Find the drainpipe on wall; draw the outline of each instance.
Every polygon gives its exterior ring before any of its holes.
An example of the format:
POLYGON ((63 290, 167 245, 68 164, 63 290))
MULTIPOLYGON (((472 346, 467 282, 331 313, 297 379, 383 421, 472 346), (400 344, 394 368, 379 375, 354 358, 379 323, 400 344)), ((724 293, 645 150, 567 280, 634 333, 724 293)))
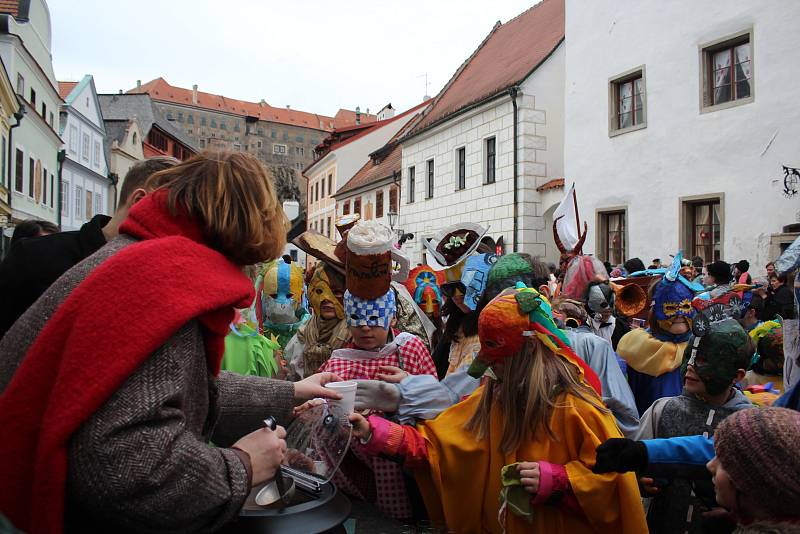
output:
POLYGON ((113 201, 113 211, 112 213, 116 211, 118 202, 117 199, 118 193, 117 188, 118 190, 119 177, 117 173, 112 172, 108 174, 108 178, 111 182, 111 184, 114 190, 113 201))
MULTIPOLYGON (((12 140, 13 136, 13 129, 19 126, 26 112, 26 109, 21 101, 20 103, 19 103, 20 107, 18 111, 14 113, 14 117, 16 120, 16 124, 9 126, 7 165, 7 177, 3 177, 3 181, 7 181, 8 201, 9 208, 11 208, 13 199, 12 188, 12 158, 13 152, 12 150, 13 144, 12 140)), ((19 101, 19 97, 17 97, 18 101, 19 101)))
POLYGON ((57 158, 58 168, 57 175, 58 177, 59 191, 57 207, 58 227, 61 228, 62 220, 62 201, 63 195, 59 194, 61 190, 63 165, 66 157, 66 149, 62 149, 58 151, 57 158))
POLYGON ((512 101, 513 111, 513 252, 518 252, 518 170, 518 110, 516 98, 519 90, 519 86, 514 86, 508 91, 512 101))

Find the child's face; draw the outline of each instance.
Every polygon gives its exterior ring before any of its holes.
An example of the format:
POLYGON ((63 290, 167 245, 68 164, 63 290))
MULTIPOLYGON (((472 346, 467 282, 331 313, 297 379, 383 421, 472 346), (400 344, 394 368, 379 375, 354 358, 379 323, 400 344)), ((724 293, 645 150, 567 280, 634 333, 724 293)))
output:
POLYGON ((730 511, 735 511, 736 503, 736 493, 737 491, 727 473, 716 456, 707 464, 707 469, 711 472, 714 485, 717 503, 723 507, 730 511))
POLYGON ((707 394, 706 386, 702 380, 698 375, 693 365, 688 365, 684 379, 684 384, 685 390, 689 393, 702 397, 706 396, 707 394))
POLYGON ((378 326, 351 326, 349 329, 354 344, 359 348, 365 350, 372 350, 381 347, 385 345, 388 337, 388 330, 378 326))

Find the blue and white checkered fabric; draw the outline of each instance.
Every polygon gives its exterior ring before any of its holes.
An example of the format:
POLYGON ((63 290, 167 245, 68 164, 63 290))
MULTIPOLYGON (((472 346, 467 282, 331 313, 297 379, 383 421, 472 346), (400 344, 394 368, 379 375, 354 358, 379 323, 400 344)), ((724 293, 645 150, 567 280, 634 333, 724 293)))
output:
POLYGON ((364 299, 354 296, 347 290, 344 295, 344 302, 345 314, 348 326, 353 327, 368 326, 373 327, 378 326, 388 330, 396 313, 396 305, 394 291, 390 289, 386 294, 376 299, 364 299))

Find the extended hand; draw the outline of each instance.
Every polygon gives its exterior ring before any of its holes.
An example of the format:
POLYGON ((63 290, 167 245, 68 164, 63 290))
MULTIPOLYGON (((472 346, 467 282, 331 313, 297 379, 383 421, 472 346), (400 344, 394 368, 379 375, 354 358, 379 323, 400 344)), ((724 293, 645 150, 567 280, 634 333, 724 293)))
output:
POLYGON ((401 397, 399 387, 394 384, 381 381, 382 380, 357 380, 357 387, 355 401, 355 409, 360 411, 366 409, 375 410, 392 413, 398 410, 401 397))
POLYGON ((640 441, 636 441, 624 438, 611 438, 597 447, 596 452, 596 463, 592 470, 595 473, 639 471, 643 470, 647 466, 648 460, 647 447, 640 441))
POLYGON ((341 395, 333 390, 324 387, 325 384, 341 380, 337 375, 327 372, 312 375, 294 384, 294 397, 296 401, 304 401, 319 397, 337 400, 341 399, 341 395))
POLYGON ((368 439, 371 435, 371 426, 369 422, 365 417, 358 413, 353 413, 349 415, 349 420, 353 427, 353 436, 360 439, 368 439))
POLYGON ((398 367, 386 365, 383 365, 379 368, 381 372, 376 374, 376 378, 387 382, 396 384, 400 382, 410 374, 398 367))
POLYGON ((278 425, 274 431, 267 428, 259 429, 243 437, 235 443, 233 446, 249 454, 252 470, 252 487, 274 477, 285 455, 287 448, 285 440, 286 430, 278 425))
POLYGON ((539 462, 521 462, 517 465, 520 475, 522 485, 526 491, 533 494, 537 493, 539 489, 540 473, 539 462))

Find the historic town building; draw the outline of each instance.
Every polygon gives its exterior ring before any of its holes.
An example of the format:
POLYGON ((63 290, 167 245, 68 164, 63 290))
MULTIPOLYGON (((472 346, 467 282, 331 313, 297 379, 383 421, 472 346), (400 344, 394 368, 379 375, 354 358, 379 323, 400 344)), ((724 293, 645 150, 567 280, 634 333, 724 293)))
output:
POLYGON ((302 170, 314 160, 314 150, 332 129, 370 123, 376 120, 375 115, 341 109, 334 118, 284 107, 271 106, 265 101, 249 102, 200 91, 196 84, 190 89, 172 86, 161 77, 143 84, 137 82, 136 88, 129 90, 129 94, 148 93, 167 119, 184 132, 199 148, 214 147, 245 151, 255 155, 266 164, 276 168, 291 169, 291 173, 276 170, 279 193, 283 200, 292 198, 305 202, 305 183, 299 177, 302 170))
POLYGON ((58 109, 61 102, 58 92, 51 57, 51 23, 49 10, 44 0, 0 2, 0 56, 20 102, 24 116, 21 121, 12 123, 4 154, 8 154, 8 189, 13 222, 31 218, 41 219, 60 224, 59 189, 56 177, 58 172, 58 153, 63 143, 57 132, 58 109))
POLYGON ((64 156, 60 175, 61 207, 61 225, 63 230, 76 230, 96 215, 110 215, 114 208, 114 202, 109 193, 111 184, 108 174, 108 165, 103 145, 106 134, 92 75, 87 75, 79 82, 58 82, 59 93, 63 101, 59 115, 59 132, 64 142, 64 156))
POLYGON ((582 217, 589 221, 589 236, 583 249, 615 264, 632 255, 646 261, 683 249, 686 256, 735 262, 747 257, 757 272, 780 252, 780 246, 798 234, 784 234, 783 227, 798 222, 800 110, 795 102, 800 35, 797 31, 797 2, 737 0, 719 3, 684 0, 654 4, 623 0, 609 4, 567 0, 566 123, 565 156, 567 181, 575 180, 582 217))
POLYGON ((413 262, 429 263, 422 241, 440 229, 454 223, 473 222, 490 227, 490 235, 497 241, 501 236, 508 249, 552 259, 559 257, 551 236, 552 213, 562 194, 564 125, 563 120, 565 51, 564 44, 564 0, 545 0, 504 24, 497 24, 473 54, 457 70, 420 119, 400 141, 402 148, 402 188, 399 225, 406 232, 414 233, 415 238, 403 246, 413 262))

